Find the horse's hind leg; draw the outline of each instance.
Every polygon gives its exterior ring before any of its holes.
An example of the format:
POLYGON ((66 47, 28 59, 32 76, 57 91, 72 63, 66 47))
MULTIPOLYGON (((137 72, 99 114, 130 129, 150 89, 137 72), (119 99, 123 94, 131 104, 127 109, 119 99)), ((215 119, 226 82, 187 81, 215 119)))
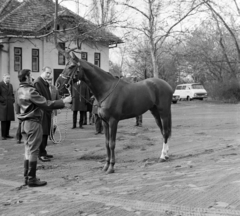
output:
POLYGON ((110 154, 109 139, 109 124, 104 121, 103 120, 103 124, 105 133, 105 142, 107 155, 106 160, 106 162, 103 168, 103 171, 107 171, 109 167, 110 161, 110 154))
POLYGON ((164 141, 163 142, 163 146, 160 158, 160 162, 162 162, 166 161, 169 157, 168 153, 169 151, 169 146, 167 142, 169 137, 170 137, 171 133, 171 113, 161 118, 161 121, 163 128, 162 132, 164 141))
POLYGON ((161 162, 162 162, 166 161, 169 157, 168 153, 169 149, 169 146, 167 142, 169 137, 171 133, 171 114, 166 116, 159 114, 161 113, 155 105, 151 110, 150 108, 150 110, 156 121, 156 122, 160 129, 163 136, 163 147, 161 152, 160 161, 161 162), (160 117, 162 116, 162 118, 160 117))

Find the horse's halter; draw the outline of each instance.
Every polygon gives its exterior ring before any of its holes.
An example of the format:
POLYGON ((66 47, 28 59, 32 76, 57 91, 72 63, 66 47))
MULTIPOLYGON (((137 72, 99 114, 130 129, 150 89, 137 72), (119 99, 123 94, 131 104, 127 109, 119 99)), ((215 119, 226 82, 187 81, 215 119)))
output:
POLYGON ((62 74, 58 75, 60 76, 64 79, 65 79, 67 80, 68 78, 67 84, 66 82, 65 87, 68 91, 70 96, 71 96, 71 86, 73 83, 73 78, 77 71, 79 67, 79 65, 77 65, 69 76, 65 76, 62 74))

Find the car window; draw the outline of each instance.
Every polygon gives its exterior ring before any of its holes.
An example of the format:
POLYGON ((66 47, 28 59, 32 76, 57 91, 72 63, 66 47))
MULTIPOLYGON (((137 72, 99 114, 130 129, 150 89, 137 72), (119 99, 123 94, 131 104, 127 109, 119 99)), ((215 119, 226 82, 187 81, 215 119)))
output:
POLYGON ((182 88, 182 86, 178 86, 177 85, 176 90, 181 90, 182 88))
POLYGON ((193 84, 192 87, 194 89, 204 89, 204 87, 202 85, 198 84, 193 84))
POLYGON ((185 90, 186 88, 186 86, 182 86, 182 89, 185 90))

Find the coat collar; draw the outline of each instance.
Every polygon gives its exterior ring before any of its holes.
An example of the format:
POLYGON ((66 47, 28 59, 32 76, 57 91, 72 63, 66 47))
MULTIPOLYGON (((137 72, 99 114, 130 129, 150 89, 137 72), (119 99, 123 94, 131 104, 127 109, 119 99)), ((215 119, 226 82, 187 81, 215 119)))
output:
POLYGON ((7 86, 7 84, 3 81, 1 81, 2 85, 4 88, 9 89, 10 84, 9 82, 9 86, 7 86))
POLYGON ((41 81, 45 86, 49 87, 49 83, 46 81, 40 76, 41 77, 39 77, 41 81))

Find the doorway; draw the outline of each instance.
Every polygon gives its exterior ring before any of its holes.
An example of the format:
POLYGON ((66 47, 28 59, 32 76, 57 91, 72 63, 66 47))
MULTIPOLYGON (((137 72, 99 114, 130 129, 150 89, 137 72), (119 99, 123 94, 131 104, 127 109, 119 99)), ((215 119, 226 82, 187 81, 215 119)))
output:
POLYGON ((54 86, 55 84, 55 83, 60 74, 62 73, 63 69, 54 69, 53 72, 53 76, 54 86))

